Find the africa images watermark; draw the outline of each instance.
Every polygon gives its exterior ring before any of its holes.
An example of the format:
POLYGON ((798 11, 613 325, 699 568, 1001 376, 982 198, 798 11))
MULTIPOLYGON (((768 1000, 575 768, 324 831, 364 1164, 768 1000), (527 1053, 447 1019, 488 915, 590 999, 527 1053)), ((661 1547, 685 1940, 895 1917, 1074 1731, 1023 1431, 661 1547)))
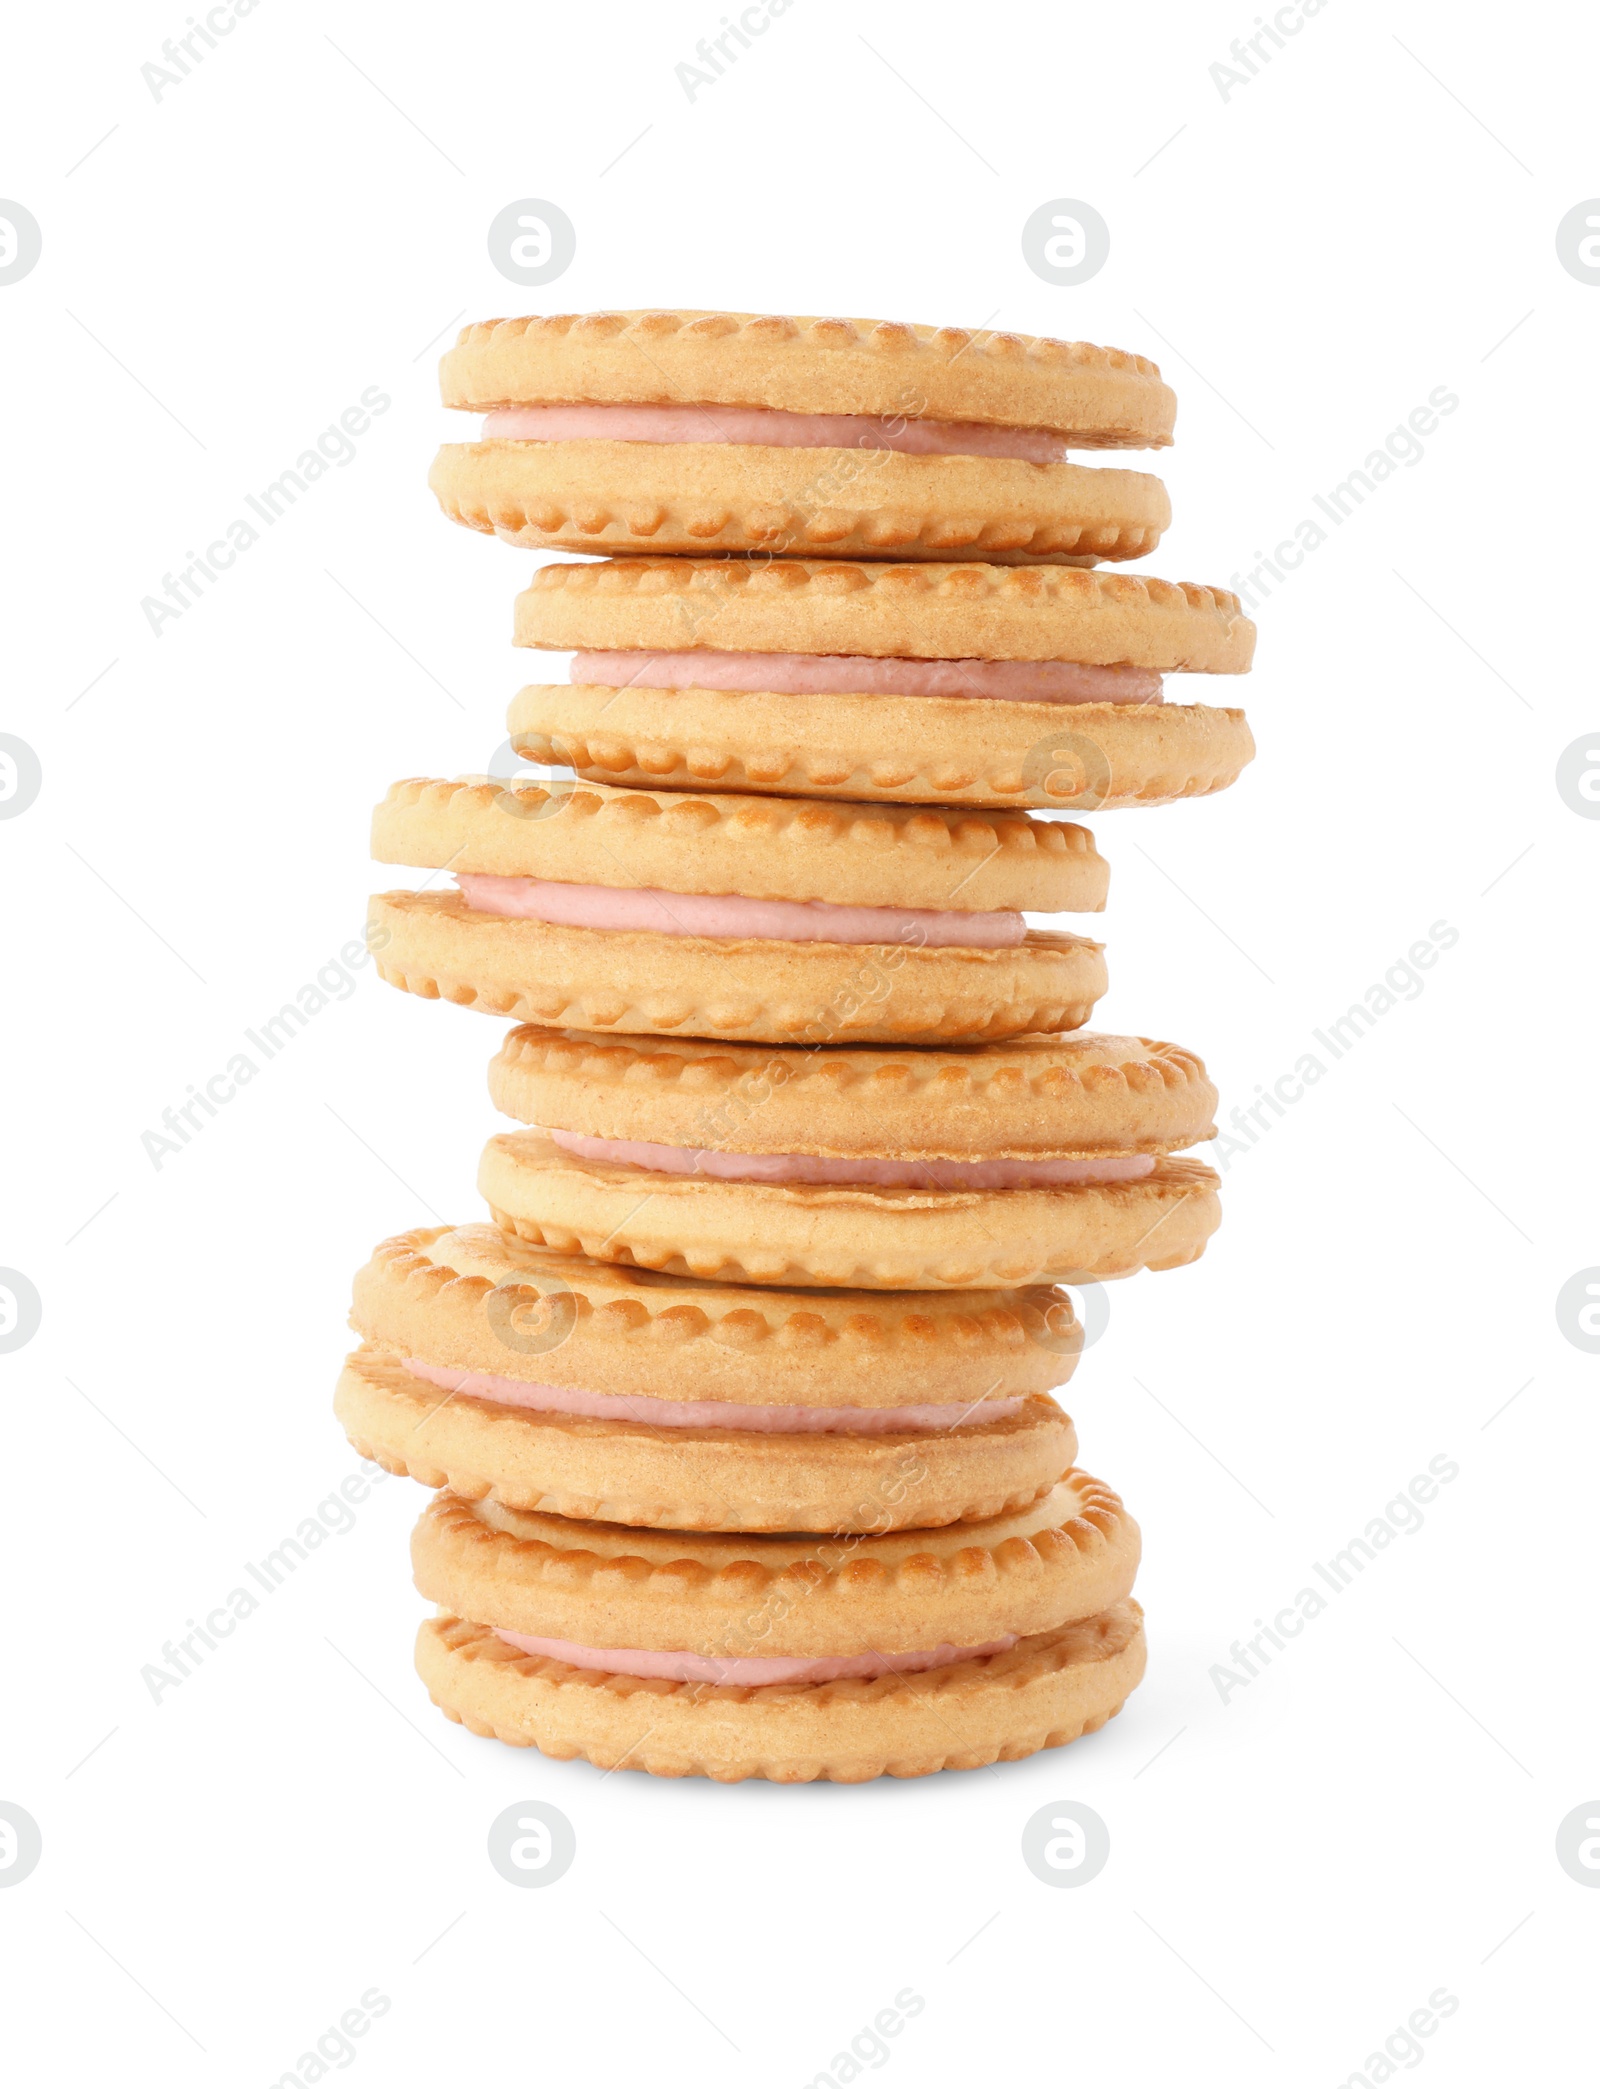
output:
POLYGON ((1293 0, 1277 9, 1270 21, 1259 15, 1255 17, 1255 33, 1233 40, 1228 50, 1233 63, 1213 62, 1207 73, 1225 105, 1237 89, 1249 85, 1273 59, 1275 53, 1289 48, 1289 39, 1299 34, 1327 4, 1327 0, 1293 0))
POLYGON ((311 2089, 331 2068, 343 2070, 358 2058, 358 2049, 351 2041, 365 2036, 376 2020, 386 2015, 392 2006, 391 1999, 375 1984, 361 1994, 356 2004, 342 2012, 336 2025, 331 2024, 316 2040, 314 2049, 308 2049, 271 2085, 271 2089, 311 2089))
POLYGON ((1434 387, 1423 404, 1416 407, 1340 482, 1309 497, 1319 516, 1304 516, 1275 547, 1270 555, 1258 548, 1254 554, 1257 564, 1246 572, 1231 574, 1229 584, 1248 611, 1254 612, 1286 579, 1400 469, 1420 463, 1426 454, 1425 440, 1437 432, 1441 420, 1456 412, 1460 403, 1458 396, 1442 384, 1434 387))
POLYGON ((213 5, 201 19, 189 15, 185 33, 165 40, 161 48, 162 63, 151 61, 140 66, 141 76, 158 105, 166 91, 183 83, 210 52, 216 50, 246 16, 253 13, 260 0, 227 0, 227 4, 213 5))
POLYGON ((242 1033, 256 1055, 241 1049, 201 1084, 189 1083, 185 1102, 164 1109, 158 1130, 144 1130, 140 1143, 157 1173, 168 1158, 181 1152, 224 1108, 330 1004, 350 999, 358 984, 356 976, 388 939, 386 930, 374 929, 369 943, 352 939, 271 1016, 242 1033))
POLYGON ((1460 2007, 1459 2000, 1447 1986, 1439 1985, 1428 1995, 1425 2006, 1419 2006, 1410 2012, 1404 2024, 1396 2026, 1385 2039, 1382 2048, 1369 2054, 1359 2069, 1349 2074, 1337 2089, 1378 2089, 1393 2078, 1398 2068, 1413 2069, 1426 2058, 1426 2050, 1419 2041, 1432 2036, 1460 2007))
POLYGON ((1207 1672, 1224 1706, 1272 1663, 1272 1649, 1281 1652, 1330 1606, 1331 1599, 1343 1594, 1397 1537, 1415 1535, 1424 1525, 1423 1509, 1460 1473, 1459 1464, 1442 1452, 1430 1458, 1426 1472, 1418 1474, 1329 1560, 1313 1562, 1311 1571, 1321 1588, 1306 1583, 1269 1622, 1257 1617, 1255 1637, 1234 1640, 1226 1662, 1213 1663, 1207 1672))
POLYGON ((742 51, 754 48, 754 39, 765 34, 775 20, 793 6, 793 0, 756 0, 756 4, 746 6, 735 20, 726 15, 721 18, 722 33, 696 43, 695 55, 701 61, 699 65, 681 62, 674 67, 675 76, 691 105, 702 89, 715 84, 738 60, 742 51))
POLYGON ((1236 1107, 1212 1144, 1212 1162, 1222 1173, 1261 1142, 1330 1070, 1331 1065, 1349 1054, 1399 1003, 1417 1000, 1427 984, 1422 975, 1437 963, 1441 954, 1459 943, 1459 930, 1441 918, 1386 969, 1381 980, 1375 982, 1339 1016, 1310 1033, 1327 1058, 1308 1048, 1269 1085, 1256 1083, 1256 1101, 1236 1107))
POLYGON ((367 386, 356 404, 347 407, 290 466, 256 493, 247 493, 242 498, 262 527, 243 517, 235 517, 202 553, 191 549, 184 554, 187 563, 177 574, 167 573, 162 576, 162 595, 144 595, 140 605, 154 637, 161 638, 165 624, 176 620, 199 603, 206 591, 292 507, 299 498, 332 469, 346 465, 357 457, 356 441, 393 402, 376 384, 367 386))
POLYGON ((824 2070, 818 2070, 805 2089, 839 2089, 855 2080, 863 2068, 880 2069, 892 2058, 892 2049, 885 2041, 899 2036, 909 2021, 921 2014, 926 2005, 924 1997, 908 1985, 895 1994, 892 2007, 883 2008, 851 2038, 848 2048, 837 2053, 824 2070))
POLYGON ((144 1663, 139 1673, 156 1706, 203 1664, 208 1652, 214 1652, 292 1576, 329 1537, 347 1535, 357 1524, 356 1510, 389 1475, 374 1461, 363 1459, 353 1471, 259 1561, 245 1561, 242 1578, 203 1619, 188 1618, 186 1634, 172 1636, 162 1645, 160 1661, 144 1663))

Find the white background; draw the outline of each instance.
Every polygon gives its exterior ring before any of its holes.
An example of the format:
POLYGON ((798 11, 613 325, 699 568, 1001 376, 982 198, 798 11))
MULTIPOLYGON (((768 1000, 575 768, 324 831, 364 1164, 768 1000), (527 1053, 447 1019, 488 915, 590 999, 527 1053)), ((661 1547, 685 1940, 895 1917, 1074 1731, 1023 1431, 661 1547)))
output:
POLYGON ((1599 1257, 1591 1191, 1593 826, 1556 795, 1558 755, 1592 728, 1593 289, 1557 265, 1556 222, 1591 194, 1596 35, 1576 8, 1328 4, 1226 100, 1208 71, 1255 22, 1252 1, 1111 8, 796 4, 693 104, 673 73, 722 14, 690 5, 420 9, 264 1, 159 101, 140 75, 185 21, 175 4, 31 9, 9 26, 0 186, 43 225, 43 260, 0 298, 7 422, 5 719, 43 761, 39 801, 0 831, 7 900, 9 1189, 0 1256, 39 1287, 42 1331, 5 1360, 7 1725, 0 1793, 42 1824, 44 1861, 0 1901, 6 2051, 20 2078, 246 2084, 318 2079, 299 2057, 374 1985, 392 2006, 349 2051, 361 2079, 809 2084, 905 1986, 926 2002, 874 2067, 931 2089, 991 2074, 1239 2084, 1344 2083, 1441 1986, 1459 2007, 1397 2067, 1448 2082, 1573 2081, 1600 1900, 1556 1864, 1556 1824, 1599 1790, 1593 1675, 1594 1361, 1560 1335, 1556 1291, 1599 1257), (464 430, 436 405, 434 358, 460 318, 612 304, 835 312, 1062 333, 1153 353, 1181 397, 1172 529, 1152 569, 1226 585, 1443 384, 1460 408, 1266 604, 1248 703, 1261 756, 1234 791, 1193 806, 1102 817, 1113 985, 1099 1021, 1195 1045, 1236 1105, 1279 1076, 1437 920, 1460 941, 1226 1176, 1224 1231, 1194 1269, 1127 1283, 1069 1395, 1088 1467, 1121 1489, 1146 1529, 1150 1678, 1100 1737, 1002 1770, 856 1789, 670 1784, 500 1749, 442 1721, 413 1678, 406 1536, 424 1495, 392 1479, 197 1671, 154 1703, 139 1673, 355 1469, 328 1410, 351 1272, 385 1234, 471 1216, 495 1023, 358 982, 159 1170, 140 1139, 360 931, 367 808, 394 777, 482 768, 527 665, 507 644, 530 557, 444 524, 423 484, 433 445, 464 430), (329 475, 159 638, 139 605, 373 384, 394 403, 329 475), (1209 1672, 1441 1453, 1460 1476, 1273 1665, 1223 1702, 1209 1672), (519 291, 486 258, 489 219, 524 196, 555 200, 577 225, 577 260, 549 291, 519 291), (1085 287, 1052 289, 1024 266, 1019 228, 1052 197, 1087 198, 1112 227, 1110 263, 1085 287), (573 1820, 578 1861, 548 1890, 516 1891, 485 1860, 487 1822, 535 1796, 573 1820), (1022 1866, 1022 1824, 1060 1798, 1103 1814, 1113 1854, 1093 1884, 1053 1891, 1022 1866))

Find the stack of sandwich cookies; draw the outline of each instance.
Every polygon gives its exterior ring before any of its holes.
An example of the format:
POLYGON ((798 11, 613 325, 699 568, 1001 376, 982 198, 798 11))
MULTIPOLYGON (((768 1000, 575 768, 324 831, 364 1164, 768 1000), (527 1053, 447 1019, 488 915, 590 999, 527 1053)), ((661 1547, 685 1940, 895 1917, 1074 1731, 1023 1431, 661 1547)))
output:
POLYGON ((1022 1279, 1005 1289, 1003 1263, 1092 1262, 1119 1203, 1171 1167, 1188 1170, 1094 1268, 1106 1274, 1191 1259, 1217 1221, 1212 1174, 1164 1156, 1208 1132, 1216 1095, 1194 1055, 1143 1040, 1073 1036, 962 1050, 786 1049, 576 1035, 527 1026, 510 1034, 490 1073, 500 1107, 553 1130, 492 1141, 483 1172, 497 1226, 427 1231, 386 1243, 357 1282, 355 1324, 365 1339, 342 1378, 337 1405, 355 1444, 387 1466, 449 1489, 418 1530, 418 1586, 443 1612, 421 1630, 417 1663, 443 1710, 482 1734, 663 1774, 855 1779, 1009 1759, 1093 1729, 1118 1708, 1142 1671, 1145 1643, 1132 1591, 1137 1535, 1114 1495, 1072 1467, 1077 1436, 1048 1392, 1069 1377, 1083 1340, 1065 1293, 1022 1279), (526 1173, 529 1139, 591 1186, 620 1176, 622 1225, 553 1248, 521 1243, 560 1235, 547 1210, 508 1212, 490 1182, 504 1146, 526 1173), (815 1600, 851 1588, 884 1608, 815 1600), (852 1289, 829 1279, 837 1251, 852 1289))
POLYGON ((516 544, 600 555, 542 570, 516 602, 517 643, 573 653, 569 682, 523 689, 510 714, 514 750, 553 771, 539 782, 415 779, 395 786, 374 817, 373 855, 429 875, 371 903, 378 968, 395 986, 515 1019, 490 1071, 491 1098, 520 1128, 489 1139, 478 1176, 492 1223, 422 1229, 383 1243, 358 1279, 337 1413, 361 1452, 439 1492, 414 1537, 415 1583, 439 1611, 419 1632, 416 1664, 436 1704, 476 1734, 661 1775, 851 1781, 1008 1761, 1093 1731, 1120 1709, 1145 1666, 1136 1528, 1113 1493, 1077 1468, 1077 1431, 1056 1400, 1084 1344, 1064 1283, 1191 1263, 1218 1224, 1217 1178, 1185 1151, 1211 1135, 1216 1091, 1182 1047, 1085 1029, 1108 982, 1100 944, 1029 920, 1100 912, 1109 872, 1086 829, 1046 817, 1202 796, 1231 784, 1254 753, 1241 711, 1168 700, 1167 675, 1245 672, 1254 631, 1225 591, 1088 569, 1153 550, 1170 516, 1159 479, 1065 453, 1166 445, 1175 404, 1153 363, 1090 345, 847 320, 629 311, 472 325, 443 361, 445 403, 485 416, 480 440, 441 451, 431 484, 451 518, 516 544))
POLYGON ((1093 811, 1208 794, 1232 784, 1255 750, 1242 710, 1167 700, 1166 675, 1240 675, 1250 666, 1255 629, 1226 590, 1072 568, 848 563, 822 560, 625 559, 544 566, 516 601, 516 643, 572 653, 568 683, 524 687, 509 709, 512 746, 532 762, 567 765, 595 782, 870 800, 1093 811))
POLYGON ((1076 1468, 1074 1427, 1045 1390, 1070 1375, 1083 1339, 1065 1295, 1047 1288, 973 1295, 741 1290, 530 1251, 489 1227, 427 1230, 384 1244, 357 1282, 355 1325, 367 1338, 340 1378, 336 1407, 356 1448, 390 1468, 443 1488, 413 1540, 417 1586, 440 1610, 419 1632, 416 1662, 436 1704, 472 1731, 559 1756, 671 1775, 850 1781, 1012 1760, 1094 1730, 1119 1709, 1145 1666, 1142 1614, 1131 1598, 1139 1534, 1114 1493, 1076 1468))
POLYGON ((1165 447, 1170 441, 1176 401, 1150 361, 1087 344, 870 321, 688 312, 640 311, 498 320, 468 326, 440 366, 444 404, 484 416, 479 441, 441 448, 429 481, 447 516, 521 546, 608 553, 792 553, 863 558, 1073 562, 1135 559, 1154 549, 1171 516, 1164 485, 1146 473, 1066 462, 1068 449, 1165 447))

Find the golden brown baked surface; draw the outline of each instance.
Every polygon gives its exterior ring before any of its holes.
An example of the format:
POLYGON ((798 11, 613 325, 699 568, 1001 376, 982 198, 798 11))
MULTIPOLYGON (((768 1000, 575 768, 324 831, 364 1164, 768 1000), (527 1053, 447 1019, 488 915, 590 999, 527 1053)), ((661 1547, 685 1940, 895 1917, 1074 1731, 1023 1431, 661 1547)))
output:
POLYGON ((1251 665, 1256 631, 1236 596, 1223 589, 1141 575, 975 562, 879 564, 843 559, 788 557, 760 560, 630 557, 543 565, 515 601, 515 643, 561 650, 744 651, 933 659, 1063 660, 1093 665, 1132 665, 1160 672, 1243 673, 1251 665))
POLYGON ((418 1592, 452 1613, 488 1626, 589 1647, 691 1653, 720 1658, 885 1655, 988 1644, 1006 1635, 1026 1636, 1101 1612, 1130 1593, 1139 1560, 1140 1532, 1118 1497, 1101 1482, 1073 1467, 1040 1499, 987 1521, 855 1536, 659 1531, 586 1522, 443 1494, 435 1495, 412 1533, 412 1563, 418 1592))
POLYGON ((1139 558, 1154 550, 1170 520, 1170 502, 1160 479, 1118 467, 873 450, 605 440, 535 441, 501 438, 440 448, 428 482, 448 519, 522 547, 612 553, 818 554, 873 558, 1091 564, 1139 558))
POLYGON ((961 1428, 907 1428, 891 1435, 773 1434, 727 1426, 667 1427, 650 1422, 651 1400, 636 1390, 628 1400, 638 1419, 601 1421, 447 1393, 405 1371, 399 1357, 368 1346, 347 1360, 335 1392, 335 1411, 356 1451, 386 1467, 470 1501, 491 1498, 514 1509, 663 1530, 875 1532, 988 1518, 1026 1507, 1047 1492, 1076 1453, 1076 1431, 1052 1399, 1034 1394, 1020 1412, 985 1422, 980 1413, 961 1428))
POLYGON ((599 1137, 741 1153, 946 1159, 1159 1154, 1214 1137, 1217 1093, 1198 1057, 1180 1046, 1149 1039, 1087 1031, 971 1046, 797 1048, 601 1036, 529 1025, 510 1031, 490 1065, 488 1090, 497 1108, 524 1123, 599 1137))
POLYGON ((1045 931, 1030 931, 1022 945, 999 950, 722 939, 559 926, 474 912, 457 893, 396 891, 376 895, 369 904, 368 935, 381 978, 410 992, 554 1027, 784 1043, 979 1041, 1083 1027, 1108 984, 1102 946, 1088 939, 1045 931))
POLYGON ((440 362, 441 394, 446 406, 482 411, 520 403, 723 403, 810 413, 913 416, 1055 430, 1078 447, 1158 447, 1170 444, 1176 403, 1155 362, 1117 349, 1020 334, 871 320, 714 312, 691 309, 614 311, 498 319, 469 324, 440 362))
POLYGON ((659 791, 579 783, 569 785, 413 778, 394 784, 372 815, 372 854, 377 861, 471 873, 693 894, 953 911, 1093 912, 1103 909, 1110 872, 1087 829, 1066 822, 1029 819, 1024 813, 819 803, 815 799, 659 791))
POLYGON ((1042 1282, 1095 1280, 1184 1265, 1198 1257, 1220 1222, 1219 1177, 1201 1162, 1166 1158, 1139 1180, 1043 1189, 923 1190, 737 1182, 664 1173, 579 1158, 536 1131, 491 1137, 480 1163, 478 1184, 496 1223, 535 1243, 652 1268, 754 1284, 846 1286, 867 1289, 1001 1289, 1042 1282))
POLYGON ((1096 1731, 1115 1715, 1143 1675, 1146 1655, 1141 1607, 1130 1598, 1097 1616, 1025 1639, 1010 1652, 903 1679, 755 1689, 644 1681, 605 1675, 522 1654, 481 1625, 444 1614, 419 1628, 415 1663, 435 1705, 471 1732, 564 1759, 583 1757, 601 1769, 632 1768, 663 1777, 702 1775, 724 1783, 759 1777, 779 1782, 863 1782, 881 1775, 909 1777, 1017 1760, 1096 1731))
POLYGON ((485 1223, 416 1229, 382 1242, 355 1279, 351 1326, 375 1348, 452 1368, 601 1392, 754 1405, 867 1406, 937 1405, 1041 1395, 1070 1379, 1083 1339, 1068 1294, 1051 1286, 941 1293, 750 1287, 661 1273, 544 1249, 485 1223))
POLYGON ((525 686, 512 701, 506 722, 514 749, 531 762, 574 769, 586 781, 681 791, 710 789, 891 803, 1097 811, 1210 795, 1231 785, 1254 756, 1254 741, 1243 710, 1190 704, 1048 704, 1007 700, 832 693, 795 696, 738 691, 566 684, 525 686))

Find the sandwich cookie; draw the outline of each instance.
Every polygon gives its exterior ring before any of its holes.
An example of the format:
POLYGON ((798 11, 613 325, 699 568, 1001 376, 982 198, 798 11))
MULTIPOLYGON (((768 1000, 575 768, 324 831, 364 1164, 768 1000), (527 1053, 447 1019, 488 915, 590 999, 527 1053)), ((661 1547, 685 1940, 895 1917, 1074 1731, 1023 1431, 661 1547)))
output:
POLYGON ((1136 1527, 1110 1489, 1074 1469, 1030 1508, 980 1523, 853 1538, 684 1534, 625 1529, 437 1496, 413 1534, 415 1586, 441 1609, 418 1633, 416 1665, 436 1704, 472 1731, 561 1757, 670 1776, 854 1782, 1018 1759, 1096 1729, 1118 1710, 1143 1673, 1141 1612, 1130 1599, 1140 1548, 1136 1527))
POLYGON ((1251 666, 1255 630, 1228 591, 1112 573, 967 564, 632 559, 544 566, 516 601, 516 643, 573 652, 568 682, 523 688, 508 716, 514 749, 532 761, 572 767, 598 782, 879 800, 1095 810, 1205 795, 1232 784, 1255 750, 1242 710, 1165 700, 1166 674, 1241 675, 1251 666))
POLYGON ((340 1376, 334 1407, 356 1449, 385 1467, 470 1500, 492 1499, 509 1508, 660 1529, 853 1532, 936 1526, 1020 1510, 1046 1494, 1077 1453, 1074 1425, 1047 1394, 1073 1373, 1084 1338, 1066 1293, 1045 1287, 1007 1292, 924 1294, 758 1291, 646 1272, 538 1249, 482 1224, 418 1230, 384 1242, 355 1280, 352 1324, 364 1341, 340 1376))
POLYGON ((479 441, 442 448, 429 479, 450 518, 519 545, 605 552, 814 553, 869 557, 1093 563, 1138 558, 1154 548, 1171 515, 1162 481, 1144 473, 1065 462, 1069 448, 1161 447, 1170 442, 1175 402, 1153 362, 1115 350, 1025 336, 875 322, 702 312, 622 311, 489 321, 468 326, 440 364, 444 404, 484 415, 479 441))
POLYGON ((489 1069, 495 1106, 537 1129, 492 1137, 477 1178, 497 1225, 556 1250, 737 1283, 889 1290, 980 1290, 1115 1277, 1194 1261, 1221 1220, 1215 1172, 1174 1152, 1213 1136, 1216 1092, 1195 1055, 1148 1039, 1090 1034, 1025 1039, 973 1049, 752 1049, 681 1040, 614 1039, 525 1027, 512 1031, 489 1069))
POLYGON ((533 1021, 600 1030, 780 1041, 977 1039, 1080 1027, 1107 986, 1102 946, 1077 935, 1028 929, 1023 913, 1100 910, 1109 874, 1086 829, 1018 814, 635 790, 590 784, 516 786, 415 779, 395 785, 373 816, 374 857, 454 873, 456 892, 390 892, 373 899, 368 925, 381 976, 411 991, 533 1021))

